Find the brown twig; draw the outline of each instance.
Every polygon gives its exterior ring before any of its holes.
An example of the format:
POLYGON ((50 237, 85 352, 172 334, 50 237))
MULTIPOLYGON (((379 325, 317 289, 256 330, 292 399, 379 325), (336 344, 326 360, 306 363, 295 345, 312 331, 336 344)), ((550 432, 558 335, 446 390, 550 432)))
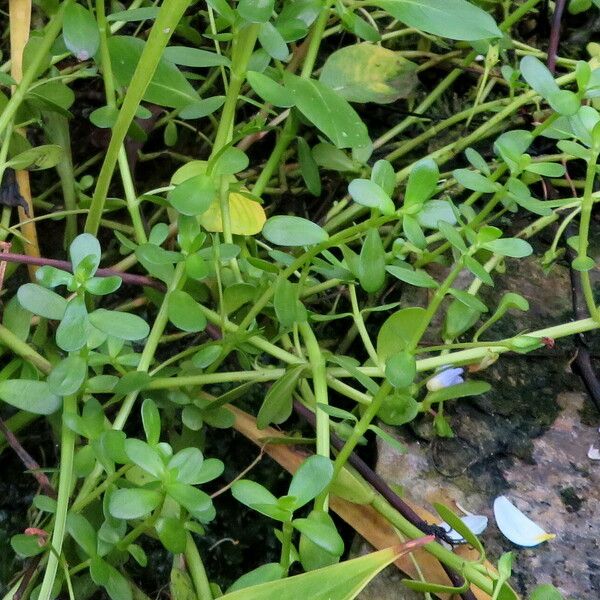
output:
POLYGON ((556 63, 560 41, 561 23, 566 1, 567 0, 556 0, 553 18, 551 27, 547 57, 547 66, 551 73, 554 73, 556 68, 556 63))
MULTIPOLYGON (((40 266, 51 266, 73 273, 71 262, 47 258, 40 258, 14 253, 2 253, 0 256, 0 261, 40 266)), ((128 284, 146 286, 164 290, 164 283, 145 276, 127 273, 108 268, 98 268, 95 275, 99 277, 119 276, 123 282, 128 284)))
POLYGON ((29 453, 25 450, 11 430, 7 426, 0 417, 0 431, 4 436, 7 442, 24 465, 31 473, 35 478, 43 491, 48 497, 56 498, 56 492, 50 482, 46 474, 41 471, 41 467, 29 453))

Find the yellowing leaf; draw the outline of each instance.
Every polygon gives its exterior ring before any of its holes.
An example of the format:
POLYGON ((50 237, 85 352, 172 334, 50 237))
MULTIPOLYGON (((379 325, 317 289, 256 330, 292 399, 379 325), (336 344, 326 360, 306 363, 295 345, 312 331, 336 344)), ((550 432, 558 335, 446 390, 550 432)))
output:
POLYGON ((330 55, 322 70, 320 81, 338 93, 350 102, 360 102, 390 103, 400 98, 406 98, 411 94, 418 82, 416 75, 416 65, 401 56, 396 52, 371 44, 363 43, 340 49, 330 55))
MULTIPOLYGON (((229 195, 229 207, 232 233, 236 235, 254 235, 260 233, 266 220, 266 215, 264 209, 258 202, 251 200, 240 193, 232 191, 229 195)), ((201 225, 209 232, 222 232, 223 228, 221 210, 219 202, 214 202, 205 213, 201 214, 200 221, 201 225)))
MULTIPOLYGON (((250 199, 238 192, 229 192, 229 205, 231 224, 231 230, 234 235, 255 235, 261 232, 266 219, 266 215, 262 206, 257 202, 250 199)), ((207 161, 194 160, 180 167, 173 175, 171 179, 171 185, 178 185, 191 178, 206 173, 207 167, 207 161)), ((220 204, 217 200, 203 213, 199 219, 200 224, 209 232, 222 232, 223 228, 220 204)), ((228 180, 236 182, 235 176, 229 176, 228 180)))

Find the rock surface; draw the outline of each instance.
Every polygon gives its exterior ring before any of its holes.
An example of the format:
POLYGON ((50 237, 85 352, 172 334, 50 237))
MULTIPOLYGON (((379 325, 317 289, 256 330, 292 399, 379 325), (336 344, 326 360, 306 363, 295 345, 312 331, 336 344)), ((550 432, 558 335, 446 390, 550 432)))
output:
MULTIPOLYGON (((502 553, 512 550, 515 554, 512 584, 526 598, 537 584, 552 583, 569 599, 584 600, 600 597, 600 461, 592 461, 586 456, 591 443, 600 448, 599 415, 569 365, 574 353, 573 341, 564 339, 553 349, 544 349, 528 355, 504 355, 494 366, 476 376, 492 383, 493 389, 483 396, 447 403, 447 413, 455 434, 455 438, 435 438, 429 421, 423 420, 407 431, 396 432, 408 446, 408 453, 401 456, 386 444, 379 443, 377 470, 389 482, 402 487, 410 498, 430 508, 433 502, 457 503, 467 510, 490 517, 490 525, 481 538, 491 560, 495 562, 502 553), (504 494, 547 531, 556 534, 557 538, 531 549, 518 548, 501 535, 495 524, 492 512, 493 498, 504 494)), ((567 269, 559 267, 547 278, 534 261, 520 261, 510 265, 506 275, 498 278, 495 290, 486 290, 492 306, 498 301, 498 291, 518 291, 530 301, 531 311, 526 315, 516 314, 489 332, 489 339, 506 337, 526 328, 534 329, 568 321, 571 309, 570 288, 567 269)), ((416 597, 399 583, 402 574, 388 568, 362 595, 365 600, 412 599, 416 597)))

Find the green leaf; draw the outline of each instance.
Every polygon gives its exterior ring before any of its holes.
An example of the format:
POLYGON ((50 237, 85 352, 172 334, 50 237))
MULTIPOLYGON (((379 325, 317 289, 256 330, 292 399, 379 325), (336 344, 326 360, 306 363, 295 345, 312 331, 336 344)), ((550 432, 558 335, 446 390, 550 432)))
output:
POLYGON ((287 44, 281 34, 271 22, 265 22, 260 27, 258 35, 258 39, 265 52, 275 60, 283 61, 287 61, 290 54, 287 44))
POLYGON ((169 495, 172 498, 187 510, 195 518, 202 522, 207 522, 214 518, 214 510, 210 496, 204 492, 196 488, 186 484, 180 483, 169 483, 166 488, 169 495))
POLYGON ((281 108, 288 108, 294 106, 295 101, 293 96, 288 89, 282 86, 266 75, 253 71, 249 71, 246 76, 248 82, 257 94, 265 101, 281 108))
POLYGON ((434 193, 436 189, 439 176, 439 170, 436 163, 431 159, 427 158, 420 161, 415 164, 410 171, 405 192, 404 203, 405 208, 412 212, 413 207, 421 207, 434 193))
POLYGON ((168 316, 170 321, 178 328, 184 331, 191 332, 203 331, 206 327, 207 321, 201 306, 186 292, 179 290, 173 290, 168 297, 168 316))
POLYGON ((546 100, 548 100, 560 90, 551 73, 546 66, 537 58, 531 55, 527 55, 521 59, 520 66, 520 71, 523 77, 530 87, 546 100))
POLYGON ((595 261, 591 257, 585 256, 578 256, 573 260, 571 264, 573 268, 578 271, 583 272, 589 271, 595 267, 595 261))
POLYGON ((307 518, 294 519, 292 522, 293 527, 309 539, 318 546, 334 556, 341 556, 344 551, 344 543, 340 535, 339 535, 331 518, 327 513, 320 511, 312 511, 307 518))
POLYGON ((450 304, 447 311, 444 324, 444 333, 447 338, 454 339, 461 335, 473 326, 478 320, 481 314, 479 310, 474 309, 455 299, 450 304))
POLYGON ((262 233, 266 240, 276 245, 293 247, 298 246, 308 246, 320 243, 330 238, 325 230, 315 223, 300 217, 279 215, 269 218, 266 222, 263 228, 262 233))
POLYGON ((454 177, 458 183, 467 189, 483 193, 494 193, 502 188, 499 184, 488 179, 484 176, 476 172, 469 169, 457 169, 452 172, 454 177))
POLYGON ((372 431, 379 437, 387 444, 396 451, 400 453, 406 453, 407 449, 400 441, 386 431, 377 426, 372 424, 368 427, 372 431))
POLYGON ((249 158, 243 151, 233 146, 230 146, 220 153, 218 155, 213 163, 211 162, 213 176, 226 175, 233 175, 247 168, 249 163, 249 158))
POLYGON ((445 221, 440 221, 436 224, 439 231, 453 247, 457 249, 461 253, 466 253, 467 249, 464 241, 460 233, 453 227, 445 221))
POLYGON ((79 61, 83 61, 87 60, 95 55, 99 48, 100 42, 100 36, 98 26, 96 20, 88 10, 81 5, 76 3, 69 3, 64 13, 63 28, 63 38, 66 46, 70 52, 72 52, 79 61))
POLYGON ((423 231, 417 219, 407 214, 405 214, 402 220, 402 226, 403 232, 409 242, 418 248, 425 249, 427 242, 423 231))
POLYGON ((222 106, 226 97, 222 96, 215 96, 203 99, 192 103, 184 107, 179 113, 179 117, 184 120, 199 119, 214 113, 216 111, 222 106))
POLYGON ((217 344, 212 344, 200 349, 192 358, 191 361, 195 368, 204 369, 214 363, 221 353, 222 347, 217 344))
POLYGON ((536 587, 533 591, 531 595, 529 600, 564 600, 564 596, 561 594, 557 588, 550 584, 544 584, 536 587))
POLYGON ((279 563, 266 563, 246 573, 240 577, 228 588, 227 592, 229 593, 265 583, 281 579, 285 574, 283 569, 279 563))
POLYGON ((537 58, 528 54, 521 60, 520 69, 522 76, 535 91, 546 100, 555 111, 564 116, 571 116, 577 113, 581 105, 578 97, 572 92, 565 90, 561 90, 558 86, 548 68, 537 58))
POLYGON ((385 281, 385 251, 378 230, 373 228, 368 230, 367 234, 363 243, 359 259, 358 272, 359 280, 362 288, 369 293, 373 293, 379 290, 383 285, 385 281))
POLYGON ((400 54, 377 45, 362 43, 340 49, 330 54, 323 66, 319 80, 348 101, 361 103, 372 102, 386 104, 408 96, 412 93, 418 82, 416 75, 416 65, 404 58, 400 54))
POLYGON ((483 247, 493 252, 494 253, 515 258, 522 258, 530 255, 533 251, 533 249, 527 241, 517 238, 503 238, 485 243, 483 247))
POLYGON ((175 554, 184 552, 186 547, 187 539, 186 530, 180 520, 173 517, 163 517, 158 518, 155 528, 160 541, 167 550, 175 554))
POLYGON ((342 172, 357 171, 357 165, 347 155, 344 151, 328 143, 320 142, 313 147, 312 152, 313 157, 318 165, 326 169, 342 172))
POLYGON ((119 289, 122 283, 121 277, 117 276, 110 276, 108 277, 93 277, 87 280, 84 284, 85 289, 93 295, 109 295, 119 289))
POLYGON ((37 281, 45 287, 50 288, 56 287, 62 285, 69 285, 73 279, 73 275, 65 271, 48 265, 44 265, 37 269, 36 276, 37 281))
POLYGON ((333 475, 333 465, 330 459, 326 457, 318 455, 314 455, 305 459, 295 473, 289 486, 288 495, 295 497, 294 507, 297 509, 303 506, 318 496, 330 483, 333 475))
POLYGON ((441 220, 453 226, 457 221, 451 203, 445 200, 432 200, 425 203, 417 215, 418 223, 424 228, 437 229, 438 224, 441 220))
POLYGON ((59 396, 65 396, 74 394, 79 390, 85 379, 87 374, 87 364, 84 359, 76 355, 72 355, 64 359, 54 366, 47 380, 51 392, 59 396))
POLYGON ((295 366, 287 370, 285 374, 270 387, 259 410, 257 417, 257 428, 263 429, 272 423, 278 424, 282 423, 289 418, 292 410, 292 395, 294 390, 303 371, 303 366, 295 366))
POLYGON ((386 271, 398 279, 404 282, 417 287, 422 287, 435 289, 435 288, 439 287, 437 282, 427 273, 423 270, 420 269, 414 270, 408 265, 404 266, 394 265, 386 266, 386 271))
POLYGON ((168 46, 163 53, 163 57, 167 60, 178 65, 189 67, 202 68, 220 66, 231 67, 231 61, 225 56, 209 51, 191 47, 177 46, 168 46))
POLYGON ((92 558, 90 569, 90 573, 94 582, 98 585, 102 585, 106 591, 111 600, 133 600, 131 587, 126 578, 113 566, 96 556, 92 558), (99 569, 99 563, 104 564, 101 568, 102 572, 102 582, 96 579, 99 569))
POLYGON ((380 359, 384 362, 389 357, 403 351, 413 342, 416 332, 418 332, 425 315, 425 309, 418 307, 409 307, 398 311, 386 319, 381 327, 377 337, 377 353, 380 359))
POLYGON ((466 255, 462 257, 465 265, 476 277, 478 277, 484 283, 492 287, 494 284, 493 280, 488 272, 479 262, 470 256, 466 255))
POLYGON ((490 15, 480 8, 464 0, 377 0, 373 3, 389 12, 394 18, 411 27, 436 35, 452 39, 473 41, 485 39, 502 37, 502 33, 490 15))
POLYGON ((439 503, 434 503, 433 506, 445 523, 446 523, 464 539, 469 544, 480 553, 480 556, 485 556, 485 553, 481 543, 475 534, 472 533, 465 523, 448 508, 444 505, 439 503))
POLYGON ((377 574, 384 568, 406 552, 401 546, 372 553, 362 557, 337 564, 303 574, 242 589, 222 596, 222 600, 275 600, 283 598, 287 600, 332 600, 349 600, 356 597, 377 574))
POLYGON ((562 164, 545 162, 540 162, 538 163, 532 163, 524 169, 527 171, 533 173, 538 174, 545 177, 557 178, 562 177, 565 173, 565 168, 562 164))
POLYGON ((427 399, 432 403, 440 402, 465 397, 480 395, 487 392, 491 389, 491 385, 489 383, 481 381, 466 381, 466 382, 442 388, 433 392, 430 392, 427 399))
POLYGON ((134 391, 138 391, 145 388, 151 380, 151 376, 147 373, 142 371, 132 371, 125 374, 119 379, 117 384, 114 389, 115 394, 119 395, 123 395, 134 391))
POLYGON ((396 388, 405 388, 412 384, 416 375, 416 362, 414 354, 404 351, 389 357, 385 364, 385 375, 389 382, 396 388))
POLYGON ((316 162, 314 159, 309 146, 305 139, 301 137, 297 137, 298 157, 300 165, 301 174, 309 192, 315 196, 319 196, 321 193, 321 182, 318 167, 316 162))
POLYGON ((33 557, 45 551, 46 544, 39 544, 37 535, 18 534, 11 537, 11 547, 18 556, 23 557, 33 557))
POLYGON ((142 404, 141 413, 143 426, 147 442, 152 446, 157 445, 160 439, 161 429, 161 421, 159 412, 155 402, 149 398, 146 398, 142 404))
POLYGON ((371 174, 371 180, 376 184, 390 197, 393 195, 396 185, 396 178, 394 170, 390 162, 382 159, 376 162, 373 166, 371 174))
POLYGON ((125 453, 129 460, 152 476, 154 479, 161 479, 165 471, 165 466, 160 454, 152 447, 148 443, 136 438, 130 438, 125 440, 125 453))
POLYGON ((366 179, 353 179, 348 186, 348 191, 354 201, 364 206, 378 209, 385 215, 392 215, 395 211, 395 207, 393 202, 389 196, 378 184, 366 179))
POLYGON ((241 503, 259 512, 263 512, 255 507, 263 507, 270 506, 277 507, 277 499, 272 493, 259 483, 249 480, 242 479, 234 482, 231 488, 232 495, 241 503))
POLYGON ((78 350, 85 346, 88 340, 89 330, 89 320, 84 299, 80 296, 76 296, 69 301, 60 324, 59 325, 56 332, 56 344, 63 350, 67 352, 73 352, 78 350))
POLYGON ((465 149, 465 155, 467 159, 474 168, 478 170, 485 175, 490 175, 490 170, 488 165, 484 158, 481 155, 481 154, 474 149, 470 147, 465 149))
POLYGON ((19 409, 35 414, 48 415, 54 413, 61 407, 62 401, 60 397, 52 393, 47 382, 41 381, 22 379, 9 379, 0 382, 0 399, 9 404, 19 409))
POLYGON ((42 317, 54 320, 61 320, 64 316, 67 305, 67 301, 65 299, 54 292, 36 284, 28 283, 23 285, 18 289, 17 296, 19 302, 22 307, 27 310, 42 317))
POLYGON ((115 22, 119 21, 126 22, 132 22, 155 19, 158 14, 160 7, 143 7, 145 8, 129 9, 112 13, 105 18, 109 22, 115 22))
POLYGON ((79 235, 74 239, 69 248, 69 254, 74 272, 87 257, 92 257, 90 264, 89 277, 94 274, 100 262, 101 256, 101 249, 98 240, 91 234, 84 233, 79 235))
POLYGON ((69 534, 85 552, 90 557, 97 555, 97 538, 95 529, 87 519, 83 515, 75 513, 69 513, 67 519, 67 530, 69 534))
POLYGON ((90 322, 98 329, 103 332, 119 339, 134 341, 140 340, 146 338, 150 330, 148 324, 140 317, 130 313, 101 309, 97 309, 89 315, 90 322))
POLYGON ((167 198, 168 202, 183 215, 192 216, 196 216, 205 212, 217 198, 217 191, 212 178, 205 174, 200 174, 187 179, 179 184, 172 190, 168 193, 167 198))
POLYGON ((453 288, 449 288, 449 293, 453 296, 459 301, 471 309, 478 312, 483 313, 487 312, 488 310, 487 306, 480 300, 474 295, 462 290, 458 290, 453 288))
POLYGON ((273 300, 273 304, 280 327, 287 328, 297 323, 306 321, 307 317, 307 310, 299 299, 299 286, 286 279, 279 279, 276 285, 273 300))
POLYGON ((327 136, 337 148, 344 148, 367 147, 370 143, 367 128, 358 115, 347 101, 323 84, 313 79, 304 79, 285 71, 284 80, 285 87, 289 89, 295 100, 295 105, 305 118, 327 136))
POLYGON ((49 169, 57 165, 63 159, 64 151, 61 146, 55 145, 42 145, 24 151, 11 158, 6 165, 16 170, 26 170, 33 171, 49 169))
POLYGON ((237 11, 244 20, 254 23, 266 23, 270 18, 274 8, 274 0, 240 0, 237 6, 237 11))
POLYGON ((420 405, 411 395, 398 391, 385 398, 377 414, 380 419, 389 426, 400 426, 413 421, 419 412, 420 405))
POLYGON ((162 500, 162 494, 157 491, 145 489, 126 488, 114 491, 110 496, 108 507, 111 515, 116 518, 121 519, 137 519, 149 514, 159 505, 162 500))
MULTIPOLYGON (((180 109, 201 99, 191 85, 175 65, 163 57, 159 62, 155 72, 144 94, 143 99, 149 102, 164 106, 180 109)), ((113 74, 118 85, 122 87, 129 85, 144 48, 145 42, 138 38, 126 36, 110 36, 108 42, 113 74)))

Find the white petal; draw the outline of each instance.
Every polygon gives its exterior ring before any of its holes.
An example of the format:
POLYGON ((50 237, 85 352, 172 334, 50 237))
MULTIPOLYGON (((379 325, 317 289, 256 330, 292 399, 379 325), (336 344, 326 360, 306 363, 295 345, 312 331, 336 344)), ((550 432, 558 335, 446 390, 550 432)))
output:
MULTIPOLYGON (((488 518, 483 515, 478 515, 470 514, 460 518, 461 520, 475 535, 479 535, 487 528, 488 522, 488 518)), ((444 528, 448 533, 449 538, 456 542, 460 542, 464 541, 462 535, 453 529, 452 530, 447 523, 443 522, 439 525, 444 528)))
POLYGON ((589 459, 594 460, 600 460, 600 450, 597 448, 592 444, 589 448, 587 455, 589 459))
POLYGON ((546 533, 542 528, 531 520, 504 496, 501 496, 495 499, 493 507, 495 519, 498 527, 504 536, 517 545, 525 547, 533 547, 543 542, 554 538, 556 535, 546 533))

